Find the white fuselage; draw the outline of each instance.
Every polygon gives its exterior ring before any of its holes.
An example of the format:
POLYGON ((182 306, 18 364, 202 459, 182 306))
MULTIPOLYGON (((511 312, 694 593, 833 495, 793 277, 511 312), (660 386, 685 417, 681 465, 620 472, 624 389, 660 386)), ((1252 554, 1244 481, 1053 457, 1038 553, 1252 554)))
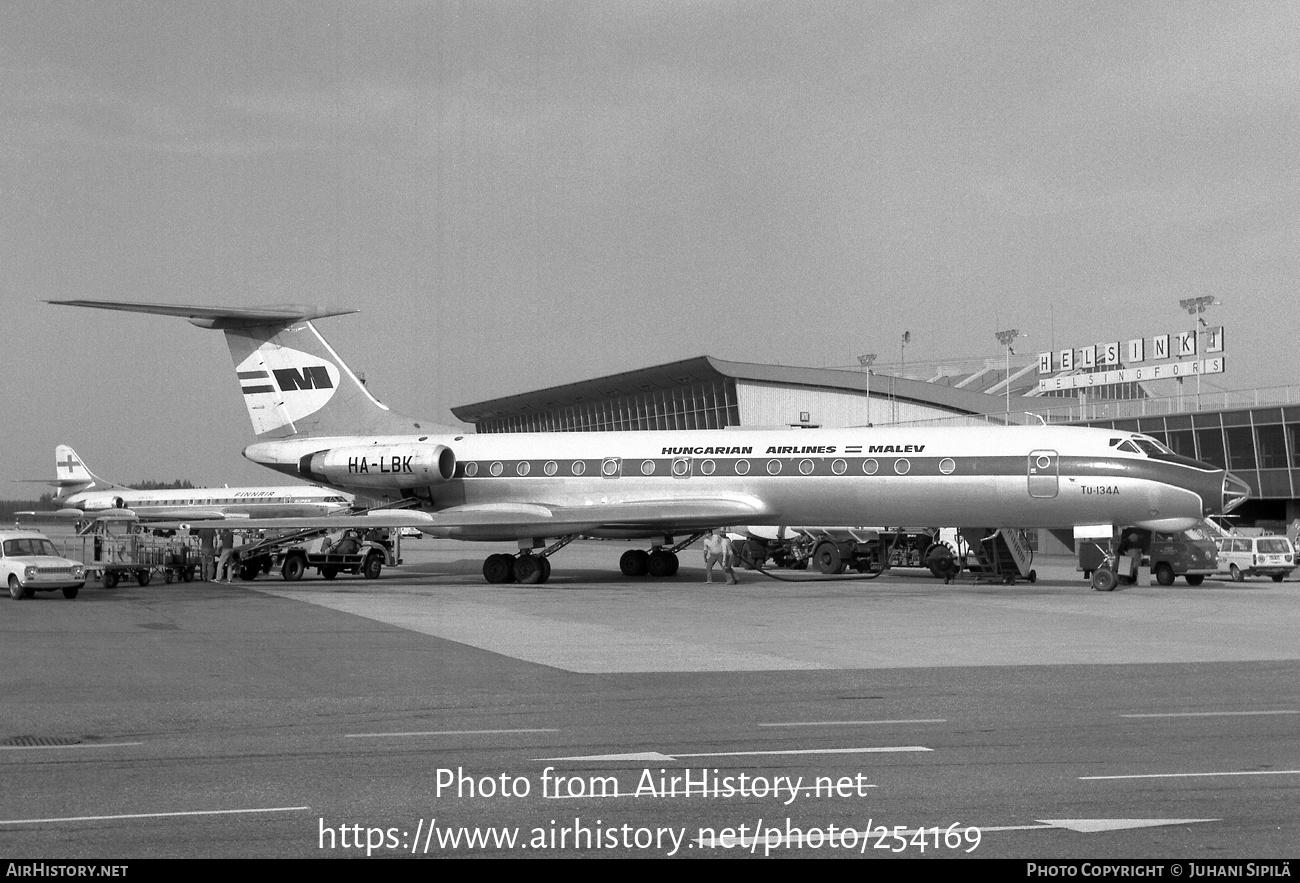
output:
POLYGON ((350 508, 350 499, 334 488, 304 486, 195 488, 146 490, 114 488, 77 492, 57 501, 66 507, 83 510, 89 513, 115 509, 129 509, 140 519, 239 517, 307 517, 332 514, 350 508))
POLYGON ((1101 524, 1146 526, 1169 530, 1188 526, 1221 506, 1225 471, 1181 458, 1158 458, 1116 449, 1116 442, 1133 434, 1085 427, 894 428, 489 434, 310 438, 256 443, 244 451, 248 459, 294 475, 305 457, 330 450, 345 454, 328 461, 333 472, 309 477, 341 488, 388 489, 395 497, 426 490, 433 510, 531 504, 558 508, 605 507, 660 501, 736 500, 753 504, 755 524, 909 524, 1062 528, 1101 524), (454 452, 454 468, 439 475, 434 447, 454 452))

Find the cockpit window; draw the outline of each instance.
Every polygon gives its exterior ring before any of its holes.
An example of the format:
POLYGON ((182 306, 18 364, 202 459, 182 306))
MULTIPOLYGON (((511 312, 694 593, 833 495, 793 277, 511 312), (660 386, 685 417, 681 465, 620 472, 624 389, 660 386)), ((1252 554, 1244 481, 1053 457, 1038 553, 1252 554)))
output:
POLYGON ((1135 437, 1131 440, 1145 453, 1152 456, 1174 453, 1171 450, 1153 439, 1144 437, 1135 437))
POLYGON ((1117 450, 1138 454, 1142 452, 1132 440, 1124 440, 1117 445, 1117 450))

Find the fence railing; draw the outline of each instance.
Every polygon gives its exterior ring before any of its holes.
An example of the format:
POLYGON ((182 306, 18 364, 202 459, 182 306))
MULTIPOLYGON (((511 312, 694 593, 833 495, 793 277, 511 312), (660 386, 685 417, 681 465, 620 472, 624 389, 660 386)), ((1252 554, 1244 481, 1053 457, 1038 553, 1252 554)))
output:
POLYGON ((1073 423, 1102 420, 1118 420, 1247 408, 1300 404, 1300 384, 1247 390, 1219 390, 1185 393, 1181 395, 1125 400, 1112 400, 1061 405, 982 415, 964 415, 902 422, 893 425, 924 426, 1032 425, 1040 423, 1073 423))

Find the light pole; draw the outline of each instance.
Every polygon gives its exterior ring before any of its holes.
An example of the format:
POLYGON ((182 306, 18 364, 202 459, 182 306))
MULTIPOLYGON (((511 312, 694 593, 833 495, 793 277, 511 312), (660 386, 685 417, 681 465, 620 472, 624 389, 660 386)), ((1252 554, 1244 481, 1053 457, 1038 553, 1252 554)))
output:
POLYGON ((870 388, 871 366, 877 358, 877 354, 873 353, 863 354, 858 356, 858 360, 867 377, 866 399, 867 405, 866 410, 868 421, 868 426, 872 424, 870 408, 870 388))
MULTIPOLYGON (((1195 355, 1199 358, 1200 354, 1198 322, 1202 327, 1208 325, 1200 314, 1204 313, 1208 307, 1221 304, 1212 296, 1200 296, 1195 298, 1179 299, 1180 306, 1198 320, 1191 325, 1197 351, 1195 355)), ((1199 411, 1201 402, 1201 374, 1198 365, 1197 376, 1197 399, 1196 410, 1199 411)), ((1178 379, 1181 405, 1182 379, 1181 375, 1178 379)))
POLYGON ((1009 415, 1010 401, 1011 380, 1009 358, 1014 352, 1012 347, 1013 341, 1021 334, 1015 329, 1011 329, 995 332, 995 336, 1001 345, 1006 348, 1006 374, 1005 378, 1006 392, 1006 411, 1009 415))
MULTIPOLYGON (((900 367, 898 376, 901 380, 905 373, 905 347, 910 341, 910 331, 904 331, 901 336, 900 347, 900 367)), ((893 422, 896 424, 899 418, 898 411, 898 398, 896 394, 893 403, 893 422)))

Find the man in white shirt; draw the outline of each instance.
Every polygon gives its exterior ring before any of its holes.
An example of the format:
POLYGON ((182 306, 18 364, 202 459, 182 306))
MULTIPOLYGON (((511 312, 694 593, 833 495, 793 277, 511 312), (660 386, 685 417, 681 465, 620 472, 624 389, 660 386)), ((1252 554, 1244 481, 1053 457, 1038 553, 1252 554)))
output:
POLYGON ((712 531, 705 539, 703 546, 706 571, 706 583, 712 583, 713 565, 718 564, 727 577, 728 584, 739 584, 733 569, 733 560, 734 554, 732 546, 721 529, 712 531))

